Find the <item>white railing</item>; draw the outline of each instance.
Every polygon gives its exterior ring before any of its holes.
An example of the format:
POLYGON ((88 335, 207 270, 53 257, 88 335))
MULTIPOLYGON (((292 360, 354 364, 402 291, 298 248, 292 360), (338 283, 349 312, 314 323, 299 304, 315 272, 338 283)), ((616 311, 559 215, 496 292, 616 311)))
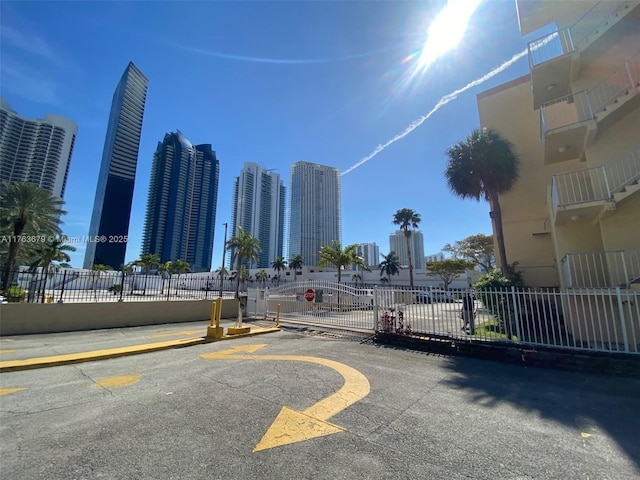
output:
POLYGON ((431 338, 473 342, 534 345, 563 349, 640 354, 640 293, 618 289, 557 291, 553 290, 512 289, 476 291, 472 302, 474 314, 465 316, 471 323, 463 325, 462 311, 464 303, 461 299, 445 303, 430 303, 402 302, 389 305, 376 305, 376 332, 389 334, 425 336, 431 338))
POLYGON ((624 187, 640 179, 640 143, 612 164, 563 173, 552 177, 552 198, 554 211, 560 206, 564 206, 612 199, 614 193, 620 192, 624 187))
POLYGON ((640 79, 640 53, 636 53, 633 57, 626 61, 624 65, 611 74, 597 85, 588 91, 589 102, 593 110, 594 115, 601 112, 617 98, 627 93, 635 86, 640 79))
POLYGON ((597 251, 566 254, 562 259, 564 277, 567 288, 611 288, 616 287, 629 288, 632 281, 640 276, 640 266, 639 255, 637 251, 597 251))
POLYGON ((534 67, 552 59, 565 54, 583 50, 593 34, 612 22, 630 2, 623 0, 602 0, 595 5, 571 26, 548 34, 529 43, 528 47, 530 67, 534 67))
POLYGON ((619 97, 626 94, 636 87, 640 81, 640 51, 619 68, 595 86, 590 89, 566 95, 543 104, 540 108, 541 128, 541 136, 543 140, 547 131, 572 125, 596 118, 596 114, 603 112, 606 108, 616 102, 619 97))

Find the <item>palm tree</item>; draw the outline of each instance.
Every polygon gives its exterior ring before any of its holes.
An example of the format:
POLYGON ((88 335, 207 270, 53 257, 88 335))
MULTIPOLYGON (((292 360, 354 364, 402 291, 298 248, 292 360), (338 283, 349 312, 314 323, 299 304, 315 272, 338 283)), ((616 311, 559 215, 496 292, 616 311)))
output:
POLYGON ((161 292, 161 296, 164 293, 165 275, 169 274, 170 276, 170 269, 172 264, 171 261, 168 261, 163 263, 159 263, 157 267, 157 273, 162 277, 161 292))
MULTIPOLYGON (((245 232, 242 227, 238 226, 238 233, 227 242, 227 248, 233 251, 233 259, 236 265, 237 272, 241 271, 242 261, 247 260, 250 262, 254 262, 258 260, 258 256, 261 252, 260 242, 258 238, 252 236, 249 232, 245 232)), ((236 298, 239 298, 240 275, 236 275, 236 298)))
POLYGON ((294 270, 294 274, 297 275, 297 272, 302 269, 303 264, 304 266, 304 261, 303 257, 299 254, 295 254, 289 261, 289 268, 290 270, 294 270))
POLYGON ((418 213, 411 209, 405 208, 397 211, 394 215, 393 224, 401 226, 399 227, 404 233, 406 239, 409 270, 410 288, 413 288, 414 284, 413 275, 413 268, 411 246, 411 238, 412 232, 411 228, 417 229, 421 219, 418 213))
POLYGON ((45 293, 47 280, 51 267, 61 266, 65 267, 69 264, 60 262, 69 262, 72 258, 65 252, 72 251, 70 252, 77 251, 75 247, 71 245, 65 244, 63 240, 59 238, 54 238, 41 246, 38 252, 38 255, 35 261, 31 263, 30 267, 34 270, 41 266, 44 274, 41 302, 45 303, 45 293))
POLYGON ((8 254, 5 261, 0 263, 4 263, 4 272, 1 285, 2 291, 6 291, 9 285, 10 272, 15 268, 15 263, 21 244, 19 238, 25 233, 48 236, 60 233, 59 225, 61 216, 67 213, 61 209, 63 202, 55 197, 50 192, 30 183, 18 183, 10 184, 5 181, 1 183, 0 194, 0 229, 10 233, 8 254))
POLYGON ((268 276, 267 272, 263 269, 260 269, 255 275, 256 280, 262 283, 263 288, 264 286, 266 281, 268 277, 268 276))
POLYGON ((393 275, 400 275, 400 261, 395 251, 390 251, 388 255, 381 254, 384 260, 379 264, 380 272, 380 276, 387 275, 386 281, 389 281, 393 275))
POLYGON ((153 267, 160 264, 160 258, 155 254, 143 254, 140 259, 135 261, 135 265, 142 267, 143 271, 145 274, 145 278, 143 286, 143 296, 146 296, 146 291, 147 277, 153 267))
POLYGON ((108 270, 112 268, 108 266, 103 264, 94 264, 92 267, 91 271, 92 271, 91 275, 92 279, 92 289, 94 292, 94 298, 96 302, 97 300, 97 292, 95 286, 95 279, 96 275, 99 276, 101 275, 108 270))
POLYGON ((347 268, 353 265, 360 266, 363 270, 370 271, 363 258, 356 253, 358 246, 357 244, 348 245, 343 249, 340 243, 334 240, 331 245, 327 245, 323 246, 319 253, 320 262, 317 264, 322 267, 330 265, 336 266, 338 273, 338 283, 341 283, 341 278, 342 268, 347 268))
POLYGON ((282 257, 278 256, 272 263, 271 267, 276 271, 277 275, 278 285, 280 281, 280 273, 281 271, 286 269, 287 267, 287 263, 282 257))
POLYGON ((512 189, 519 177, 519 158, 513 151, 513 145, 494 130, 476 129, 464 140, 447 149, 446 153, 450 159, 445 171, 445 176, 449 187, 453 193, 463 198, 472 198, 478 201, 482 198, 489 202, 491 219, 497 240, 501 271, 505 277, 509 277, 509 265, 507 261, 503 230, 501 209, 498 196, 512 189))
MULTIPOLYGON (((177 259, 171 263, 170 271, 178 276, 178 286, 180 281, 180 275, 189 271, 190 267, 189 263, 181 259, 177 259)), ((176 289, 176 295, 178 295, 177 288, 176 289)))

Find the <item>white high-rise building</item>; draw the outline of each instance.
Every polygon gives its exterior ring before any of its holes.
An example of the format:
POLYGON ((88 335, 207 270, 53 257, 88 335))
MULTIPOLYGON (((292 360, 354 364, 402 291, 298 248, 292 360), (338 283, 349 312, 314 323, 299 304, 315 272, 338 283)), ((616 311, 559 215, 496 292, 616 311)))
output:
POLYGON ((11 109, 7 101, 0 98, 0 181, 8 181, 9 183, 26 182, 35 184, 46 190, 59 199, 63 199, 78 126, 74 122, 64 117, 48 114, 43 119, 33 120, 24 119, 11 109))
POLYGON ((318 253, 324 245, 330 245, 334 240, 341 243, 341 183, 338 168, 307 162, 297 162, 292 165, 291 177, 289 245, 288 253, 290 257, 298 254, 302 256, 305 266, 316 266, 319 261, 318 253))
MULTIPOLYGON (((412 261, 414 269, 424 269, 425 267, 424 242, 423 235, 420 230, 411 230, 411 251, 412 261)), ((409 266, 406 237, 403 230, 399 230, 389 235, 390 251, 394 251, 398 256, 401 266, 409 266)))
POLYGON ((238 226, 242 227, 244 231, 259 239, 261 248, 257 263, 249 264, 248 268, 271 268, 272 262, 278 257, 283 257, 284 235, 285 205, 286 197, 285 188, 279 174, 264 168, 253 162, 245 162, 239 176, 235 178, 231 230, 231 236, 236 235, 238 226))
POLYGON ((445 258, 444 254, 441 252, 438 253, 425 256, 425 260, 426 264, 433 262, 439 262, 444 260, 445 258))
POLYGON ((374 269, 379 265, 380 261, 380 255, 379 246, 375 243, 363 243, 359 244, 356 250, 357 255, 361 256, 364 260, 367 266, 371 267, 374 269))

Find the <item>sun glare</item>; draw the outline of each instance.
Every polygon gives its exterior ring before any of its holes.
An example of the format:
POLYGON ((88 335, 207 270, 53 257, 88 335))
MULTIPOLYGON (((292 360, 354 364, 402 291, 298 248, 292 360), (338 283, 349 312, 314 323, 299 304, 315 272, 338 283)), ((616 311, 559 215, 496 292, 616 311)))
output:
POLYGON ((468 22, 470 18, 482 0, 450 0, 447 5, 438 14, 429 27, 427 39, 422 49, 421 55, 418 61, 418 68, 424 71, 429 68, 434 61, 439 57, 456 46, 461 40, 466 30, 468 22))

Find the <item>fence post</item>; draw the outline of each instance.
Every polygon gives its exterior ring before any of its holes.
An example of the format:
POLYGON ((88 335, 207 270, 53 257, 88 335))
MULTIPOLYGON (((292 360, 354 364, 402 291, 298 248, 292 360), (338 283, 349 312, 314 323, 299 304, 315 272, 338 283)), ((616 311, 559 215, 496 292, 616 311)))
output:
POLYGON ((376 284, 373 289, 373 316, 374 314, 373 322, 374 330, 375 332, 379 331, 379 306, 378 299, 379 301, 378 288, 376 284))
POLYGON ((616 295, 618 303, 619 315, 620 313, 621 330, 625 347, 625 352, 629 354, 629 342, 626 329, 626 323, 624 311, 624 307, 621 294, 621 288, 616 286, 616 295))
MULTIPOLYGON (((516 331, 517 343, 521 343, 522 337, 520 331, 520 326, 519 303, 516 295, 515 286, 512 285, 511 288, 512 298, 514 306, 515 324, 516 331)), ((508 333, 511 334, 511 332, 508 333)))
POLYGON ((65 285, 67 273, 67 272, 66 268, 63 273, 63 277, 60 295, 60 297, 58 301, 58 303, 63 303, 63 298, 65 285))

